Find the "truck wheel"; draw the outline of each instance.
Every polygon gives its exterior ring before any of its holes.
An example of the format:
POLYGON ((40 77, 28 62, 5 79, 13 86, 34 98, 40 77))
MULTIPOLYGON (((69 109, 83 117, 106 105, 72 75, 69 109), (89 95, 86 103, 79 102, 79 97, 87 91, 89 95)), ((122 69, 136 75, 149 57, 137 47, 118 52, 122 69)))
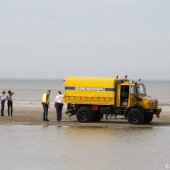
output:
POLYGON ((130 124, 143 124, 144 120, 144 114, 141 110, 137 108, 135 108, 131 109, 128 113, 128 120, 130 124))
POLYGON ((76 114, 77 120, 81 122, 91 122, 93 119, 93 113, 91 109, 87 107, 81 107, 77 110, 76 114))
POLYGON ((153 114, 151 113, 145 113, 144 116, 144 124, 147 124, 151 122, 153 118, 153 114))
POLYGON ((102 113, 98 112, 94 112, 93 115, 94 113, 93 118, 94 123, 95 122, 99 122, 102 118, 103 117, 102 113))

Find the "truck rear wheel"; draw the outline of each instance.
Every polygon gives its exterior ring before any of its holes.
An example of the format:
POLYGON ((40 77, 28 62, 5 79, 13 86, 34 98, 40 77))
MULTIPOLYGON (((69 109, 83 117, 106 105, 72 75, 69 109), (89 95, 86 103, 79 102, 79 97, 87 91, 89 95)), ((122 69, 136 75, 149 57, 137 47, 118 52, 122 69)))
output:
POLYGON ((145 113, 144 116, 144 124, 147 124, 151 122, 153 118, 153 114, 151 113, 145 113))
POLYGON ((91 122, 93 119, 93 114, 92 110, 88 107, 81 107, 77 110, 76 114, 77 120, 81 122, 91 122))
POLYGON ((130 124, 143 124, 144 120, 144 114, 141 110, 137 108, 135 108, 131 109, 128 113, 128 120, 130 124))

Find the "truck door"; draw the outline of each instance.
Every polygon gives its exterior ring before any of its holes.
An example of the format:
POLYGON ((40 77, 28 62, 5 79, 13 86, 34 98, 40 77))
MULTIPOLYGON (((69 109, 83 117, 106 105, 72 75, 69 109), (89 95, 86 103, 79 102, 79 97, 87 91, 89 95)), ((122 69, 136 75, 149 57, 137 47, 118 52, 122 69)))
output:
POLYGON ((131 107, 135 105, 136 103, 136 90, 135 85, 131 85, 130 88, 130 94, 128 107, 131 107))

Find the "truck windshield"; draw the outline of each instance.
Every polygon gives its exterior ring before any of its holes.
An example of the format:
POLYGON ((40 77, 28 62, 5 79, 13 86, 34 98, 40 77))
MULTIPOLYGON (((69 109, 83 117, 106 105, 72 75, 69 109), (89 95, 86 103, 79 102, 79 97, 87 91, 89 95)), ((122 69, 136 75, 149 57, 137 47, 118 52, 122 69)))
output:
POLYGON ((134 85, 132 86, 130 86, 130 94, 135 95, 136 95, 136 89, 134 85))
POLYGON ((142 84, 137 84, 136 88, 138 96, 145 97, 146 95, 146 90, 145 85, 141 83, 142 84))

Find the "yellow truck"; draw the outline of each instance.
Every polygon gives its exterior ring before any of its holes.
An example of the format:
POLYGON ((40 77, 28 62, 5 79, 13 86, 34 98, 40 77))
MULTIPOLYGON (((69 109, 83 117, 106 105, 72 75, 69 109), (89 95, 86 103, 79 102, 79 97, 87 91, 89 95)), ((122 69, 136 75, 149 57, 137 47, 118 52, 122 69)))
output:
POLYGON ((65 103, 67 103, 67 113, 70 113, 70 116, 75 115, 80 122, 97 122, 102 119, 104 114, 122 115, 132 124, 146 124, 151 122, 155 113, 159 117, 161 110, 158 106, 158 100, 152 98, 146 94, 146 90, 144 84, 140 82, 130 82, 127 78, 123 79, 115 78, 97 78, 75 77, 69 77, 64 80, 65 82, 65 92, 64 90, 65 103))

